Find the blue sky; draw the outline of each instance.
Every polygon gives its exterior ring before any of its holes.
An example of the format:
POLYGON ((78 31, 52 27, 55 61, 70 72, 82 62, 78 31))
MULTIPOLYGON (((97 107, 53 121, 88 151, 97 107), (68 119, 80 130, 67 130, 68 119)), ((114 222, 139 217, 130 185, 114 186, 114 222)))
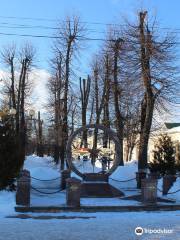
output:
MULTIPOLYGON (((0 23, 0 32, 5 33, 9 33, 50 35, 54 34, 54 30, 40 29, 26 29, 6 28, 4 23, 13 24, 40 25, 54 27, 56 27, 56 19, 63 19, 64 16, 76 13, 82 17, 82 21, 88 22, 87 27, 99 32, 90 32, 88 37, 103 37, 103 33, 98 33, 105 30, 105 25, 97 24, 92 24, 93 22, 106 23, 122 23, 122 16, 133 18, 136 12, 140 8, 145 8, 150 11, 153 16, 155 14, 162 27, 180 28, 180 19, 179 15, 180 5, 180 0, 146 0, 142 1, 136 0, 72 0, 25 0, 1 0, 0 23), (37 18, 50 19, 48 20, 19 19, 11 18, 6 18, 6 17, 29 18, 37 18)), ((4 36, 0 35, 0 47, 14 41, 21 45, 23 41, 32 41, 33 45, 36 47, 37 51, 36 63, 39 68, 48 68, 48 61, 51 51, 50 49, 52 41, 48 39, 37 39, 24 37, 4 36)), ((85 55, 86 59, 90 60, 92 52, 96 52, 96 47, 100 45, 100 42, 89 42, 86 47, 86 50, 82 52, 82 60, 85 55)), ((82 63, 82 69, 80 69, 82 73, 86 74, 88 68, 86 60, 84 65, 82 63)))
MULTIPOLYGON (((0 33, 30 34, 35 35, 53 35, 56 31, 48 29, 38 29, 34 28, 30 29, 10 28, 6 28, 6 26, 14 26, 17 24, 22 24, 34 26, 40 25, 42 26, 57 27, 57 22, 62 19, 67 15, 77 14, 81 16, 82 21, 87 22, 87 27, 96 32, 90 32, 88 36, 91 38, 95 38, 104 37, 103 31, 105 31, 106 27, 105 23, 123 23, 122 17, 133 19, 138 10, 142 8, 147 10, 154 16, 156 15, 161 27, 165 27, 172 28, 172 30, 179 29, 179 37, 180 35, 180 0, 108 0, 32 0, 0 0, 0 33), (103 23, 101 24, 93 24, 95 23, 103 23)), ((51 50, 52 40, 41 38, 33 38, 9 36, 0 35, 0 49, 5 45, 14 42, 20 45, 25 41, 31 41, 37 50, 36 59, 36 66, 40 69, 39 78, 39 83, 36 89, 42 89, 42 78, 48 78, 48 74, 45 74, 42 70, 49 70, 49 66, 48 61, 51 55, 51 50)), ((98 47, 101 43, 98 41, 92 41, 87 43, 86 47, 81 54, 81 64, 79 64, 79 70, 77 78, 81 76, 84 77, 89 73, 89 64, 98 47)), ((34 95, 37 95, 37 101, 42 98, 43 93, 35 91, 34 95)), ((4 68, 3 65, 0 61, 0 69, 4 68)), ((176 118, 180 119, 180 115, 176 118)))

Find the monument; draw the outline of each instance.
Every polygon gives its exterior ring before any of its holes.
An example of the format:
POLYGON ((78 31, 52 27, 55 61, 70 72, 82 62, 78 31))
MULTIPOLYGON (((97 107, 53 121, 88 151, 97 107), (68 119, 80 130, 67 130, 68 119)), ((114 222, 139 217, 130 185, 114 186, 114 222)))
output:
MULTIPOLYGON (((81 197, 119 197, 125 195, 121 191, 109 184, 109 176, 116 170, 119 165, 120 161, 119 146, 119 142, 115 132, 111 129, 105 127, 105 126, 93 124, 89 124, 91 125, 86 125, 86 127, 82 127, 75 131, 70 137, 67 144, 66 152, 67 156, 67 160, 70 170, 72 170, 76 175, 82 179, 81 186, 81 197), (109 166, 107 171, 103 171, 103 170, 97 173, 93 172, 86 172, 82 173, 81 170, 80 172, 73 162, 72 151, 72 144, 75 138, 84 131, 86 131, 89 129, 93 129, 98 132, 99 130, 103 131, 106 135, 114 144, 115 153, 115 157, 113 161, 112 160, 112 165, 111 167, 109 166)), ((98 149, 93 147, 92 149, 88 149, 91 157, 91 161, 94 165, 96 160, 98 156, 98 149)), ((103 163, 103 158, 102 160, 102 165, 103 163)))

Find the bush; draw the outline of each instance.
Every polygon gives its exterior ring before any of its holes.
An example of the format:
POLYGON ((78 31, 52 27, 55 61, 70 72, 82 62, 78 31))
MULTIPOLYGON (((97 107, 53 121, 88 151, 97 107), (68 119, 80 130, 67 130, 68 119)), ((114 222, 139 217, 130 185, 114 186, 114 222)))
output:
POLYGON ((24 161, 24 157, 20 150, 20 145, 17 137, 15 131, 12 126, 12 122, 11 125, 7 119, 5 119, 7 120, 0 124, 0 189, 4 189, 9 186, 13 186, 13 182, 14 182, 16 177, 17 177, 22 166, 24 161))
POLYGON ((154 156, 153 162, 149 164, 150 171, 153 172, 159 173, 162 175, 168 174, 172 174, 172 175, 176 174, 176 166, 175 153, 174 149, 173 144, 170 137, 167 135, 162 135, 158 140, 158 142, 155 147, 155 148, 154 152, 153 150, 154 156))

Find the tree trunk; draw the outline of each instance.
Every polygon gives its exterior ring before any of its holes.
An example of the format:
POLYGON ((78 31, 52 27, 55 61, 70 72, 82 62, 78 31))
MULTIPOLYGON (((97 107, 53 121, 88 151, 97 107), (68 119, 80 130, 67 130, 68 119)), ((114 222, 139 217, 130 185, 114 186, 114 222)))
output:
POLYGON ((141 66, 142 78, 145 90, 145 93, 141 108, 141 127, 140 140, 139 149, 138 164, 138 168, 139 170, 143 170, 147 168, 148 156, 147 157, 148 148, 148 144, 150 133, 152 122, 154 107, 154 98, 152 90, 151 81, 150 59, 150 47, 151 39, 149 31, 147 35, 145 37, 144 28, 144 20, 146 16, 147 12, 141 12, 140 15, 140 33, 141 55, 141 66))
MULTIPOLYGON (((103 118, 104 125, 105 127, 110 128, 110 124, 109 111, 109 104, 110 88, 110 69, 109 58, 107 54, 105 57, 105 78, 104 82, 106 91, 105 89, 104 107, 103 105, 104 119, 103 118)), ((103 147, 106 148, 108 147, 108 136, 106 132, 104 133, 103 142, 103 147)))
POLYGON ((25 59, 24 62, 24 67, 22 77, 20 88, 20 93, 21 91, 20 98, 20 127, 19 131, 20 137, 21 149, 21 153, 23 154, 24 160, 25 158, 26 139, 26 130, 25 115, 24 111, 25 95, 25 85, 27 70, 28 59, 25 59))
POLYGON ((84 127, 83 134, 82 138, 81 147, 84 146, 86 148, 88 147, 87 136, 87 130, 85 128, 86 124, 86 120, 87 108, 89 99, 90 87, 90 78, 88 76, 87 80, 83 79, 83 82, 80 77, 80 88, 81 98, 82 120, 82 127, 84 127))
MULTIPOLYGON (((94 72, 95 88, 95 103, 96 119, 96 124, 99 124, 99 116, 100 118, 99 111, 99 94, 98 79, 98 69, 95 69, 94 72)), ((94 132, 93 148, 95 151, 97 148, 97 141, 98 129, 95 129, 94 132)))
POLYGON ((119 106, 120 102, 119 99, 119 95, 120 93, 118 87, 119 87, 118 80, 118 57, 120 45, 120 39, 118 39, 115 44, 114 53, 114 72, 113 77, 114 83, 113 81, 114 93, 114 104, 115 112, 116 124, 117 136, 119 140, 120 158, 120 165, 124 165, 123 158, 123 145, 124 127, 123 118, 122 118, 119 106))
POLYGON ((66 54, 65 65, 65 76, 64 93, 64 101, 63 116, 63 120, 62 137, 62 144, 61 148, 62 150, 60 156, 61 154, 61 163, 62 167, 64 167, 65 159, 65 152, 66 146, 68 139, 68 100, 69 88, 69 84, 70 66, 69 68, 70 61, 70 57, 71 47, 73 39, 70 38, 73 36, 70 36, 68 41, 66 54))
POLYGON ((12 106, 15 110, 16 108, 16 101, 15 88, 14 84, 15 80, 14 69, 14 62, 12 57, 11 62, 11 87, 12 101, 12 106))

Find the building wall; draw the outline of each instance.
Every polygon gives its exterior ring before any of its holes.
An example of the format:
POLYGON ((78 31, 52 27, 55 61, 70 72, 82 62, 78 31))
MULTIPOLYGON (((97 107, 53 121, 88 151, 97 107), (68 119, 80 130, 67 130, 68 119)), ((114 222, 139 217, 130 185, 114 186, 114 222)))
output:
MULTIPOLYGON (((174 129, 169 130, 165 129, 152 134, 149 140, 148 149, 148 160, 150 163, 153 159, 153 151, 155 148, 155 146, 161 134, 166 134, 171 137, 171 139, 174 145, 176 154, 176 160, 179 161, 180 161, 180 131, 175 130, 177 129, 172 130, 174 129)), ((138 147, 136 146, 133 151, 132 161, 133 160, 137 160, 138 158, 138 147)))
POLYGON ((160 134, 166 134, 171 137, 171 139, 173 143, 175 149, 176 159, 178 161, 179 161, 180 149, 180 132, 174 131, 176 130, 172 131, 173 130, 169 131, 165 131, 158 134, 150 138, 149 142, 148 151, 148 160, 151 161, 153 160, 153 151, 155 147, 155 145, 157 141, 160 136, 160 134))

